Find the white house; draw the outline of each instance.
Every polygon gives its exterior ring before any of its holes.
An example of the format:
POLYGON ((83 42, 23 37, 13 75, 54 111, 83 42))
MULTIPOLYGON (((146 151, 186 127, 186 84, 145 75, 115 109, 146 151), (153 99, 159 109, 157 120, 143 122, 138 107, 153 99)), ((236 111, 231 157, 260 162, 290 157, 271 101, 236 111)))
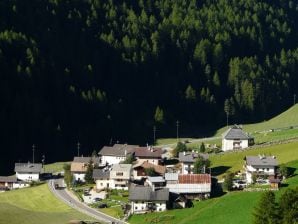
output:
POLYGON ((80 182, 85 182, 85 176, 89 162, 92 161, 93 166, 98 165, 100 159, 97 157, 74 157, 73 161, 71 164, 71 172, 74 177, 74 180, 80 182))
POLYGON ((253 175, 255 174, 257 178, 261 178, 269 181, 270 178, 275 178, 278 163, 275 157, 273 156, 264 156, 261 155, 257 156, 246 156, 245 159, 245 170, 247 183, 252 183, 253 181, 253 175))
POLYGON ((149 211, 165 211, 167 207, 167 202, 169 199, 169 189, 166 188, 158 189, 154 191, 152 189, 150 186, 131 186, 129 190, 129 199, 131 203, 131 212, 132 214, 145 213, 149 211))
POLYGON ((179 153, 179 161, 181 164, 181 173, 184 174, 193 174, 194 164, 194 163, 199 156, 203 157, 206 161, 209 157, 209 156, 210 155, 201 153, 193 152, 186 152, 184 151, 179 153))
POLYGON ((189 199, 200 198, 206 198, 210 197, 211 189, 211 175, 209 174, 186 174, 170 173, 166 173, 165 175, 165 179, 167 183, 166 186, 172 194, 173 193, 174 193, 182 195, 189 199))
POLYGON ((241 127, 237 125, 234 125, 234 126, 228 129, 222 136, 222 151, 235 150, 244 149, 254 144, 254 138, 249 135, 243 131, 241 127))
POLYGON ((42 164, 38 163, 31 163, 27 162, 29 163, 15 163, 15 167, 16 177, 18 180, 26 181, 27 182, 35 181, 39 181, 40 178, 40 174, 42 170, 42 164))
POLYGON ((151 187, 153 191, 157 190, 158 189, 164 188, 166 186, 166 182, 164 178, 160 176, 148 176, 148 178, 146 180, 145 185, 147 185, 151 187))
POLYGON ((108 169, 104 168, 105 169, 94 169, 93 172, 93 178, 96 184, 96 188, 97 190, 101 190, 109 188, 111 188, 112 184, 112 180, 110 178, 110 171, 108 169))
POLYGON ((162 150, 161 148, 157 148, 150 146, 146 146, 148 147, 136 147, 133 152, 134 152, 134 157, 137 159, 138 163, 147 162, 148 162, 155 165, 159 165, 162 158, 162 150))
POLYGON ((10 190, 19 188, 28 187, 30 183, 22 181, 18 181, 16 177, 14 176, 0 176, 0 191, 3 190, 10 190))
POLYGON ((102 169, 94 169, 93 173, 93 177, 96 183, 96 187, 99 191, 105 188, 116 189, 128 190, 129 182, 132 177, 132 165, 130 164, 115 164, 109 169, 106 168, 102 169))
POLYGON ((136 145, 118 144, 114 144, 112 147, 108 146, 104 146, 98 153, 101 159, 101 163, 105 165, 119 164, 121 162, 125 160, 128 154, 131 154, 135 147, 137 147, 136 145))

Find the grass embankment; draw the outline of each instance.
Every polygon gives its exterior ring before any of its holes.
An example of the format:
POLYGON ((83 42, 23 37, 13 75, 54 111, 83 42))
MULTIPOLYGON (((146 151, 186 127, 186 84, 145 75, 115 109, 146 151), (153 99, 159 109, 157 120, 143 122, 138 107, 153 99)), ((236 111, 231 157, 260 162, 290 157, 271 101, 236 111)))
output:
MULTIPOLYGON (((192 208, 176 210, 171 210, 164 212, 156 213, 152 213, 144 215, 134 215, 130 218, 129 222, 133 224, 136 223, 152 223, 169 224, 173 223, 182 224, 194 223, 207 224, 227 224, 225 223, 236 224, 240 223, 244 224, 248 224, 252 223, 253 217, 253 211, 262 193, 260 192, 230 192, 220 197, 198 202, 194 202, 194 207, 192 208)), ((285 181, 284 182, 287 187, 280 188, 282 189, 275 194, 279 196, 289 187, 298 187, 298 160, 285 164, 289 167, 296 170, 293 176, 285 181)))
POLYGON ((279 163, 286 163, 294 160, 298 160, 298 142, 290 142, 290 143, 274 145, 261 148, 257 148, 246 150, 234 152, 229 152, 222 154, 213 155, 210 157, 212 168, 213 175, 221 177, 222 174, 228 170, 234 172, 243 169, 244 161, 244 157, 248 155, 255 156, 260 154, 276 156, 279 163))
MULTIPOLYGON (((269 130, 286 128, 298 126, 298 104, 295 105, 279 115, 267 121, 262 122, 253 124, 246 124, 242 125, 244 131, 249 133, 254 137, 257 144, 265 142, 276 141, 284 140, 297 137, 298 139, 298 129, 291 129, 277 130, 273 132, 268 132, 269 130), (265 133, 259 133, 263 131, 265 133)), ((220 145, 222 140, 201 140, 194 138, 182 138, 178 139, 183 142, 186 140, 193 141, 197 141, 194 143, 189 143, 187 147, 198 147, 201 142, 220 145)), ((175 144, 178 140, 176 138, 167 138, 163 139, 157 139, 157 145, 175 144)), ((221 136, 227 129, 227 127, 223 127, 215 132, 215 136, 221 136)))
POLYGON ((57 163, 47 164, 46 163, 45 167, 44 171, 48 173, 54 173, 58 172, 63 171, 63 168, 64 164, 70 164, 70 162, 55 162, 57 163))
POLYGON ((90 220, 91 218, 81 213, 80 213, 66 205, 54 196, 49 190, 47 184, 43 184, 35 187, 27 188, 0 193, 0 223, 4 223, 17 224, 21 223, 24 224, 49 224, 66 223, 70 220, 90 220))

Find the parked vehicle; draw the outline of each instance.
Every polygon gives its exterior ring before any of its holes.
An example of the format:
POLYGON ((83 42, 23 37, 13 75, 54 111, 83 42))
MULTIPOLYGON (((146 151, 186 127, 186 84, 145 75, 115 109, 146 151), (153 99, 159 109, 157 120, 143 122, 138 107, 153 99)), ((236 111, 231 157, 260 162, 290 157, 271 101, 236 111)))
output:
POLYGON ((94 197, 92 201, 94 202, 98 202, 102 200, 101 198, 96 197, 95 199, 94 197))
POLYGON ((106 203, 100 203, 98 206, 98 208, 107 208, 108 207, 106 203))

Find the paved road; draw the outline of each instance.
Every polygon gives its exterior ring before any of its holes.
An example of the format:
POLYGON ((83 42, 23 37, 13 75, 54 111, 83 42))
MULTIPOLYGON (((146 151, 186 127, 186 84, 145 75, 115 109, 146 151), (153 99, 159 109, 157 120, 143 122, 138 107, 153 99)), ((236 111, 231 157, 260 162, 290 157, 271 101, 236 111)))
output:
POLYGON ((92 217, 97 220, 101 222, 108 223, 127 224, 127 223, 121 220, 112 217, 87 206, 87 205, 81 202, 73 195, 65 189, 61 189, 57 190, 54 187, 54 183, 59 182, 59 186, 63 186, 60 184, 62 183, 62 179, 56 180, 58 179, 54 180, 49 180, 48 184, 50 189, 54 195, 55 195, 61 200, 68 205, 77 210, 87 215, 92 217))

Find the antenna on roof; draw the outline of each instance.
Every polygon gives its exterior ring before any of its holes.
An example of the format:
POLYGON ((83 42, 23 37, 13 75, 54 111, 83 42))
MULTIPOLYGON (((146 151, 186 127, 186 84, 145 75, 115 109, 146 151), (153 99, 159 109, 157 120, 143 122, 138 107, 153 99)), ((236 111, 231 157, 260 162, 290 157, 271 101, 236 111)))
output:
POLYGON ((32 147, 33 155, 33 160, 32 161, 34 165, 34 155, 35 149, 35 145, 33 143, 32 147))

